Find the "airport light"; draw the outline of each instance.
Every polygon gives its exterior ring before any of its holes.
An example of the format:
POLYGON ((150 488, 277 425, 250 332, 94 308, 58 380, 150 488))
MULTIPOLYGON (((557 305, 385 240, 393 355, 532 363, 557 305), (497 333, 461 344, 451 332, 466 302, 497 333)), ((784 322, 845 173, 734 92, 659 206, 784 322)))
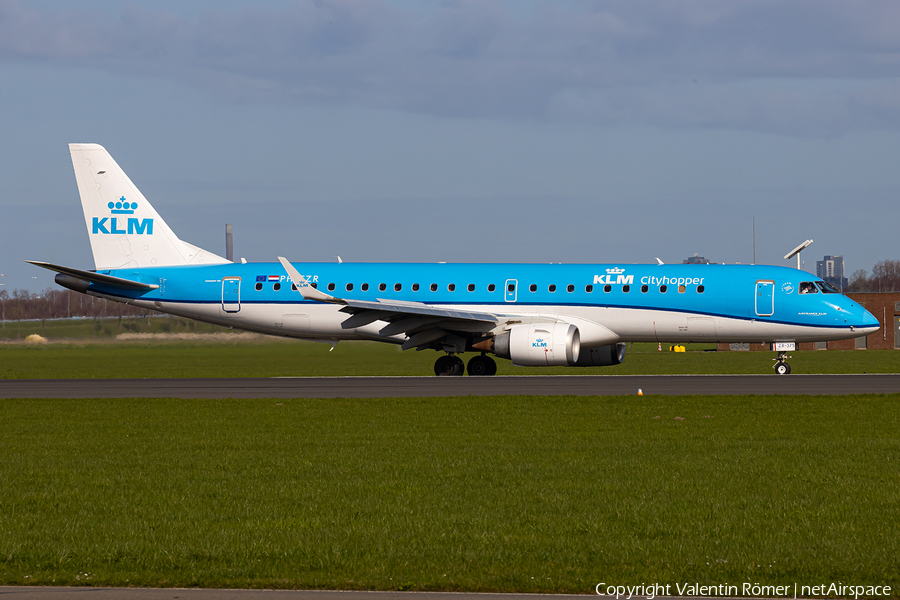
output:
POLYGON ((796 255, 797 257, 797 269, 800 270, 801 266, 800 252, 809 246, 813 243, 813 239, 808 239, 799 245, 783 257, 785 260, 789 260, 791 258, 796 255))

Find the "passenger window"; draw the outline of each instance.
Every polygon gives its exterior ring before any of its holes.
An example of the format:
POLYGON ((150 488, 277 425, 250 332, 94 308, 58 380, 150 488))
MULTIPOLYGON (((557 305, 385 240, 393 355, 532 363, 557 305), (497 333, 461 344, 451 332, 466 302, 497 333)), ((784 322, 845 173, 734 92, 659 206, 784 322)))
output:
POLYGON ((686 289, 685 285, 679 285, 678 288, 678 293, 685 293, 686 289))
POLYGON ((473 292, 475 289, 475 285, 470 283, 469 285, 468 283, 467 289, 469 292, 473 292))
POLYGON ((346 286, 345 285, 347 291, 352 291, 354 287, 355 286, 351 283, 347 283, 346 286))
POLYGON ((402 290, 402 286, 400 283, 396 283, 394 286, 394 291, 396 291, 398 292, 402 290))
POLYGON ((497 287, 493 284, 489 284, 488 287, 488 291, 490 292, 494 292, 496 288, 497 287))
POLYGON ((317 283, 311 283, 310 285, 313 289, 317 289, 317 283))
POLYGON ((380 285, 379 283, 379 291, 385 291, 386 289, 386 285, 385 283, 381 283, 380 285))
POLYGON ((530 292, 536 292, 537 288, 538 287, 534 284, 531 284, 529 287, 530 292))
POLYGON ((363 283, 361 286, 361 290, 364 291, 368 291, 369 287, 369 284, 367 283, 363 283))
POLYGON ((257 291, 261 291, 263 287, 263 285, 261 282, 257 282, 255 286, 255 288, 257 291))
POLYGON ((567 287, 567 292, 571 293, 574 292, 574 285, 570 284, 567 287))
POLYGON ((660 293, 666 293, 667 291, 667 285, 661 285, 659 288, 660 293))
POLYGON ((626 293, 630 292, 630 285, 625 284, 626 285, 623 285, 622 290, 625 294, 626 293))
POLYGON ((818 290, 813 282, 801 282, 799 286, 799 294, 814 294, 818 293, 818 290))
POLYGON ((437 291, 438 287, 439 286, 435 283, 432 283, 430 286, 430 290, 433 292, 437 291))
POLYGON ((448 285, 448 291, 452 292, 455 291, 456 286, 454 286, 456 285, 452 283, 448 285))
POLYGON ((552 293, 556 291, 556 285, 554 284, 550 284, 548 288, 548 291, 552 293))
POLYGON ((604 292, 607 293, 611 292, 611 285, 608 284, 604 286, 604 292))
POLYGON ((276 291, 280 291, 281 287, 281 284, 279 283, 275 283, 273 286, 273 290, 276 291))
POLYGON ((702 285, 698 285, 697 289, 697 293, 701 293, 700 294, 704 293, 705 289, 706 288, 702 285))
POLYGON ((420 287, 418 283, 414 283, 412 286, 412 291, 416 292, 419 291, 420 287))
POLYGON ((642 285, 641 288, 641 292, 643 293, 647 293, 649 289, 650 288, 646 285, 642 285))
POLYGON ((327 287, 328 291, 334 291, 335 287, 335 284, 333 283, 329 283, 327 287))
POLYGON ((298 291, 296 285, 297 284, 292 283, 291 286, 291 290, 294 291, 298 291))
POLYGON ((593 287, 591 284, 587 284, 585 287, 585 292, 590 293, 592 293, 593 289, 593 287))

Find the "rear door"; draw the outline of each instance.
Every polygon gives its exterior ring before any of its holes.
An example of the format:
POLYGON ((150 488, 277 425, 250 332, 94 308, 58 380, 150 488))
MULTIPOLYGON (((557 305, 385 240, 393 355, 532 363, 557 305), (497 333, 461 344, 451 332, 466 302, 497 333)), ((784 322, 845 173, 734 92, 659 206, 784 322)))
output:
POLYGON ((235 313, 240 311, 240 291, 241 277, 225 277, 222 282, 222 311, 230 313, 235 313))

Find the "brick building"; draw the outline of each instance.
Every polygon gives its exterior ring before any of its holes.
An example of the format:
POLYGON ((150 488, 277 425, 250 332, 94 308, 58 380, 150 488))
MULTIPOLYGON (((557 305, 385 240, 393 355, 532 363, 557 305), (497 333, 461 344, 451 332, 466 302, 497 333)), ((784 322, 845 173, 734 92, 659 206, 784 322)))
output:
MULTIPOLYGON (((865 337, 825 342, 816 342, 802 343, 798 344, 798 350, 818 350, 883 349, 900 349, 900 292, 857 292, 844 294, 865 308, 877 318, 881 325, 880 329, 874 333, 865 337)), ((737 350, 772 351, 769 344, 736 344, 720 343, 717 350, 737 350)))

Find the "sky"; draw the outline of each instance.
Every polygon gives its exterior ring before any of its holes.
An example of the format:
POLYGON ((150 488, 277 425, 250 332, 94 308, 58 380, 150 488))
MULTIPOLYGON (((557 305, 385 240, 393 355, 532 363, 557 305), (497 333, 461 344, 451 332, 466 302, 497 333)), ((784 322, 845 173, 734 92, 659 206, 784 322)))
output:
POLYGON ((801 256, 809 272, 825 254, 843 254, 848 273, 900 255, 897 242, 900 226, 900 2, 766 1, 368 0, 241 1, 0 0, 0 274, 0 290, 53 288, 53 274, 22 262, 40 260, 82 268, 94 268, 67 145, 72 142, 103 144, 181 239, 224 256, 224 224, 233 223, 235 257, 268 262, 283 254, 294 261, 545 262, 678 263, 696 253, 715 262, 750 263, 759 263, 796 266, 782 256, 807 238, 815 241, 801 256))

